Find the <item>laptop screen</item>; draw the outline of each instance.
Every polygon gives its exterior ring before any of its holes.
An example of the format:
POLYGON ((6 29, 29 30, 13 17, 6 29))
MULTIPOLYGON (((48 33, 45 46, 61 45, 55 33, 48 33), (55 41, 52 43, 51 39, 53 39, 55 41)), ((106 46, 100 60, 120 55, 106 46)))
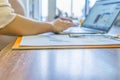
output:
POLYGON ((96 29, 97 30, 108 31, 111 27, 113 23, 118 15, 120 11, 120 0, 114 0, 116 1, 112 0, 106 0, 104 1, 97 1, 93 7, 92 8, 90 12, 84 22, 82 26, 88 28, 96 29))

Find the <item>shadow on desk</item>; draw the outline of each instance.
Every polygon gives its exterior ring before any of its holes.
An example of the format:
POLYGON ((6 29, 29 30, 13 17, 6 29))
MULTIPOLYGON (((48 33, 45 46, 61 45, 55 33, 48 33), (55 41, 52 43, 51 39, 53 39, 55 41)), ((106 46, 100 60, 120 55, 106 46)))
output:
POLYGON ((16 38, 16 36, 10 36, 0 35, 0 51, 11 42, 15 40, 16 38))

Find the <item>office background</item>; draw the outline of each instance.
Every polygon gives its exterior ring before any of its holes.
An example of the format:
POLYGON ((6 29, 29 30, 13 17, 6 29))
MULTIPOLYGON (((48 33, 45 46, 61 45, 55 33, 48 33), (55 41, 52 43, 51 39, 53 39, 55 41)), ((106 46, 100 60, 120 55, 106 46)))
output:
POLYGON ((57 10, 58 9, 62 12, 62 16, 67 17, 65 16, 70 17, 71 17, 75 19, 79 19, 82 18, 88 14, 89 10, 94 4, 96 0, 20 0, 23 2, 25 9, 27 18, 28 17, 30 17, 37 20, 44 21, 49 20, 53 20, 58 13, 57 10))
MULTIPOLYGON (((36 20, 43 21, 50 21, 54 19, 55 17, 56 16, 60 14, 59 12, 60 11, 61 11, 61 16, 65 17, 69 17, 74 19, 76 20, 85 19, 85 18, 96 1, 99 1, 97 0, 21 0, 23 4, 24 8, 25 6, 26 16, 32 18, 36 20), (58 10, 59 8, 59 11, 58 10)), ((120 26, 120 18, 119 16, 115 22, 115 25, 120 26)), ((101 1, 105 1, 103 0, 98 0, 101 1)))

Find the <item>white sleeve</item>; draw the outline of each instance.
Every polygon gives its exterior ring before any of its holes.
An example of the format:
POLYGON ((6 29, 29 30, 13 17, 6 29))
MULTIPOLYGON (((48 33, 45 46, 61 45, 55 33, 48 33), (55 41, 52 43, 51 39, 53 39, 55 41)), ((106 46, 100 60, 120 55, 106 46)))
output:
POLYGON ((11 6, 8 2, 8 0, 0 0, 0 28, 2 28, 9 24, 9 23, 15 19, 16 15, 14 12, 14 11, 11 7, 11 6))

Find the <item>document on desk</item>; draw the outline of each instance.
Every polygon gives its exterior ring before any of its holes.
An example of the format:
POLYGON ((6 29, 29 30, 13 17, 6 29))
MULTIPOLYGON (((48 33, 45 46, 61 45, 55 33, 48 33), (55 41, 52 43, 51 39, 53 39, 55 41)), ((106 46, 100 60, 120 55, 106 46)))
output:
MULTIPOLYGON (((85 36, 75 37, 71 37, 68 35, 57 35, 53 34, 55 35, 41 35, 29 36, 25 36, 21 37, 20 44, 16 46, 18 47, 16 49, 40 49, 43 48, 41 49, 51 48, 49 49, 54 48, 52 49, 61 48, 119 48, 120 46, 120 41, 112 39, 102 36, 85 36)), ((15 48, 14 46, 13 49, 15 49, 15 48)))

